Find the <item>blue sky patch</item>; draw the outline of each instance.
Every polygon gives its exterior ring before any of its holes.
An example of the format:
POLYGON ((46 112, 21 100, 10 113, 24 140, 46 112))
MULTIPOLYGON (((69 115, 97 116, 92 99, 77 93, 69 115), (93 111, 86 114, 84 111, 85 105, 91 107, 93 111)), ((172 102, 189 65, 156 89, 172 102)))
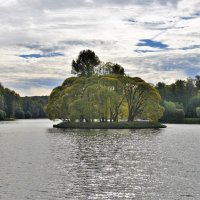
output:
POLYGON ((193 16, 188 16, 184 17, 181 17, 182 20, 190 20, 196 18, 193 16))
POLYGON ((199 74, 200 70, 197 68, 189 68, 185 70, 186 75, 192 78, 193 78, 197 75, 199 74))
POLYGON ((33 58, 42 58, 55 57, 64 56, 64 54, 59 52, 56 53, 55 51, 54 53, 40 54, 22 54, 18 56, 26 59, 33 58))
POLYGON ((168 47, 169 46, 161 42, 152 40, 150 39, 142 39, 142 41, 141 39, 137 45, 138 46, 150 47, 154 48, 163 49, 167 49, 168 47))
POLYGON ((12 82, 8 83, 7 82, 7 87, 14 88, 15 90, 22 89, 27 90, 33 87, 40 88, 49 88, 51 89, 57 86, 62 84, 63 80, 63 78, 48 78, 42 77, 40 78, 26 79, 22 79, 19 81, 17 81, 13 84, 12 82))

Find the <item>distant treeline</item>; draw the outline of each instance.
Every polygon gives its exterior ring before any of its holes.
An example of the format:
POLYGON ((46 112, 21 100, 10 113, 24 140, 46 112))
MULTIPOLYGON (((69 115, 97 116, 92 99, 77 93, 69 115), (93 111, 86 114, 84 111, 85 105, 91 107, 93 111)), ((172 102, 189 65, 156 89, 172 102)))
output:
POLYGON ((184 80, 178 80, 174 83, 168 85, 164 83, 160 82, 156 85, 156 88, 159 92, 161 96, 162 100, 161 104, 165 109, 165 111, 161 121, 168 122, 183 122, 185 117, 186 118, 200 118, 200 77, 198 74, 194 79, 190 78, 189 77, 186 81, 184 80))
MULTIPOLYGON (((165 109, 164 114, 160 121, 165 122, 177 123, 178 122, 184 122, 184 119, 189 122, 194 119, 200 119, 200 77, 198 74, 194 79, 190 78, 186 80, 178 80, 174 83, 168 85, 168 84, 161 82, 157 83, 155 87, 159 92, 161 96, 162 100, 161 99, 161 104, 165 109)), ((0 83, 0 120, 10 119, 14 118, 19 119, 44 118, 48 118, 45 112, 45 108, 48 103, 48 96, 20 97, 16 92, 4 87, 0 83)))
POLYGON ((33 97, 20 97, 16 92, 4 87, 0 84, 0 120, 11 119, 22 119, 41 118, 46 118, 47 116, 44 110, 45 105, 48 103, 48 96, 44 96, 38 97, 39 96, 33 97))

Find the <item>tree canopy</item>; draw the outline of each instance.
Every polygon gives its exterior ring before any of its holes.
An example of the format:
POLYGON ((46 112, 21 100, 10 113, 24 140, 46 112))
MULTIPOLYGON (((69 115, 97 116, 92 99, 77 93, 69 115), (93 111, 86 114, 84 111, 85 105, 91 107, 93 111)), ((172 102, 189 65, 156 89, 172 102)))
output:
POLYGON ((126 119, 131 122, 138 118, 146 119, 156 121, 162 116, 164 110, 162 106, 159 105, 161 99, 157 90, 140 78, 136 77, 135 78, 126 76, 124 69, 120 64, 108 62, 106 63, 101 62, 96 54, 90 50, 82 50, 79 54, 77 59, 72 61, 72 72, 78 76, 76 77, 70 77, 65 80, 62 85, 54 89, 53 90, 49 98, 49 102, 46 107, 46 111, 50 119, 56 119, 58 118, 64 120, 76 121, 76 120, 89 122, 97 120, 101 122, 118 122, 119 119, 126 119))
POLYGON ((97 73, 103 75, 110 74, 114 74, 125 75, 125 71, 123 67, 120 65, 116 63, 108 62, 107 63, 103 63, 99 66, 98 71, 97 73))
POLYGON ((159 92, 162 98, 161 105, 164 106, 165 110, 164 115, 162 119, 163 121, 176 122, 181 121, 184 117, 187 118, 197 118, 199 115, 200 99, 199 86, 200 81, 200 77, 198 74, 194 79, 190 78, 186 80, 177 80, 173 83, 168 85, 164 83, 159 82, 156 86, 156 88, 159 92))
POLYGON ((160 100, 160 96, 156 89, 151 86, 143 80, 139 78, 134 78, 114 74, 104 75, 99 76, 95 75, 90 77, 78 77, 73 80, 73 84, 64 84, 72 81, 71 78, 66 79, 63 85, 54 89, 50 95, 49 102, 46 108, 46 111, 50 119, 54 119, 58 118, 64 120, 77 121, 75 120, 90 122, 94 121, 98 119, 101 122, 117 122, 119 119, 124 120, 126 119, 131 122, 135 119, 139 118, 157 121, 161 117, 164 110, 159 104, 160 100))
POLYGON ((4 87, 0 84, 0 120, 5 120, 6 118, 10 119, 11 118, 23 119, 28 118, 46 118, 47 116, 44 110, 44 106, 46 105, 48 101, 48 97, 47 96, 39 97, 20 97, 16 92, 4 87))
POLYGON ((95 71, 95 67, 96 67, 100 64, 100 60, 98 56, 92 51, 88 49, 89 50, 84 50, 80 52, 77 59, 72 61, 72 71, 73 73, 78 75, 79 76, 89 76, 93 75, 95 71))

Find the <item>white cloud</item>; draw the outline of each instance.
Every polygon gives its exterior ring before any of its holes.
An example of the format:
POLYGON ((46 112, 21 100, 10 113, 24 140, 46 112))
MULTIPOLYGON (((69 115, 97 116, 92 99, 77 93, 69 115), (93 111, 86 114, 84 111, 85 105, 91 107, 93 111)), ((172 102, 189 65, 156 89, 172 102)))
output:
MULTIPOLYGON (((95 51, 102 61, 107 61, 120 62, 128 73, 135 76, 140 76, 149 82, 164 81, 169 83, 177 79, 188 77, 187 68, 192 69, 197 73, 200 66, 199 60, 194 58, 199 57, 200 7, 200 0, 186 1, 188 0, 149 0, 145 1, 135 0, 80 0, 76 1, 68 0, 10 0, 0 5, 0 24, 1 28, 0 33, 0 72, 1 82, 6 86, 17 89, 15 86, 20 86, 19 91, 23 94, 37 94, 38 85, 29 88, 23 89, 21 79, 33 79, 38 80, 44 78, 66 79, 64 77, 70 76, 71 64, 72 59, 76 58, 80 50, 89 48, 95 51), (64 57, 59 57, 31 59, 25 59, 18 57, 18 55, 51 53, 55 53, 59 52, 64 54, 64 57), (152 46, 136 46, 142 38, 168 45, 168 48, 158 51, 152 46)), ((41 83, 41 91, 48 95, 50 90, 44 83, 41 83)))

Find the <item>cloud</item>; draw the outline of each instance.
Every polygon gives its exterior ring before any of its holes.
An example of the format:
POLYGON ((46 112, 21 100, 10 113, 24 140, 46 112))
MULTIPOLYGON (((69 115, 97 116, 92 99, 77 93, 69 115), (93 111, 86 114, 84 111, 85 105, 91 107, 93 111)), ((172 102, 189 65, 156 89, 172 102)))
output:
POLYGON ((144 1, 138 0, 75 0, 77 1, 71 0, 56 0, 58 1, 52 0, 31 0, 27 2, 26 0, 19 0, 17 1, 16 1, 18 4, 24 7, 32 8, 37 9, 49 9, 54 10, 58 9, 83 7, 106 6, 126 6, 141 5, 145 5, 150 6, 148 5, 157 3, 161 5, 175 5, 182 0, 148 0, 144 1))
POLYGON ((41 78, 34 78, 24 79, 20 79, 18 83, 17 83, 15 87, 18 88, 23 88, 28 89, 30 87, 36 86, 38 87, 42 85, 48 88, 51 88, 62 83, 63 80, 60 78, 53 78, 49 77, 45 78, 43 77, 39 77, 41 78))
POLYGON ((69 0, 8 0, 0 5, 0 73, 1 81, 5 86, 9 86, 24 95, 32 94, 37 95, 38 88, 46 94, 52 90, 46 84, 50 84, 52 88, 60 84, 59 80, 63 80, 67 77, 71 76, 71 61, 76 58, 81 50, 90 48, 97 54, 102 61, 110 61, 121 64, 129 75, 136 76, 140 76, 149 82, 161 81, 172 82, 177 79, 186 77, 193 73, 197 73, 200 65, 199 60, 200 14, 200 4, 199 0, 148 0, 144 1, 138 0, 79 0, 75 1, 69 0), (49 81, 39 81, 40 79, 49 80, 49 81))
POLYGON ((64 54, 62 53, 56 52, 52 52, 54 53, 40 54, 25 54, 19 55, 19 57, 26 58, 26 59, 33 58, 42 58, 57 57, 64 56, 64 54))
POLYGON ((56 85, 62 85, 60 84, 64 81, 63 80, 62 78, 54 78, 48 77, 50 78, 39 77, 41 78, 35 78, 19 79, 13 82, 14 81, 10 81, 6 83, 6 87, 12 88, 13 89, 17 92, 21 94, 19 95, 26 96, 41 95, 41 96, 45 95, 49 95, 52 90, 55 86, 56 85))
POLYGON ((59 42, 60 44, 64 44, 72 46, 87 46, 91 47, 96 46, 108 45, 112 45, 117 43, 117 41, 113 41, 99 40, 79 40, 75 39, 77 40, 67 40, 59 42))
POLYGON ((191 46, 180 48, 182 50, 187 50, 196 49, 200 49, 200 45, 193 45, 191 46))
POLYGON ((184 16, 186 17, 181 17, 181 19, 186 20, 190 20, 196 18, 193 16, 184 16))
POLYGON ((143 78, 148 82, 155 84, 160 81, 162 82, 171 83, 177 79, 187 79, 187 77, 192 77, 192 78, 196 75, 200 73, 200 58, 199 54, 172 54, 168 52, 163 52, 162 54, 158 55, 142 56, 134 58, 130 57, 122 58, 118 58, 119 61, 122 66, 126 63, 127 68, 126 71, 129 74, 133 76, 139 76, 143 78))

